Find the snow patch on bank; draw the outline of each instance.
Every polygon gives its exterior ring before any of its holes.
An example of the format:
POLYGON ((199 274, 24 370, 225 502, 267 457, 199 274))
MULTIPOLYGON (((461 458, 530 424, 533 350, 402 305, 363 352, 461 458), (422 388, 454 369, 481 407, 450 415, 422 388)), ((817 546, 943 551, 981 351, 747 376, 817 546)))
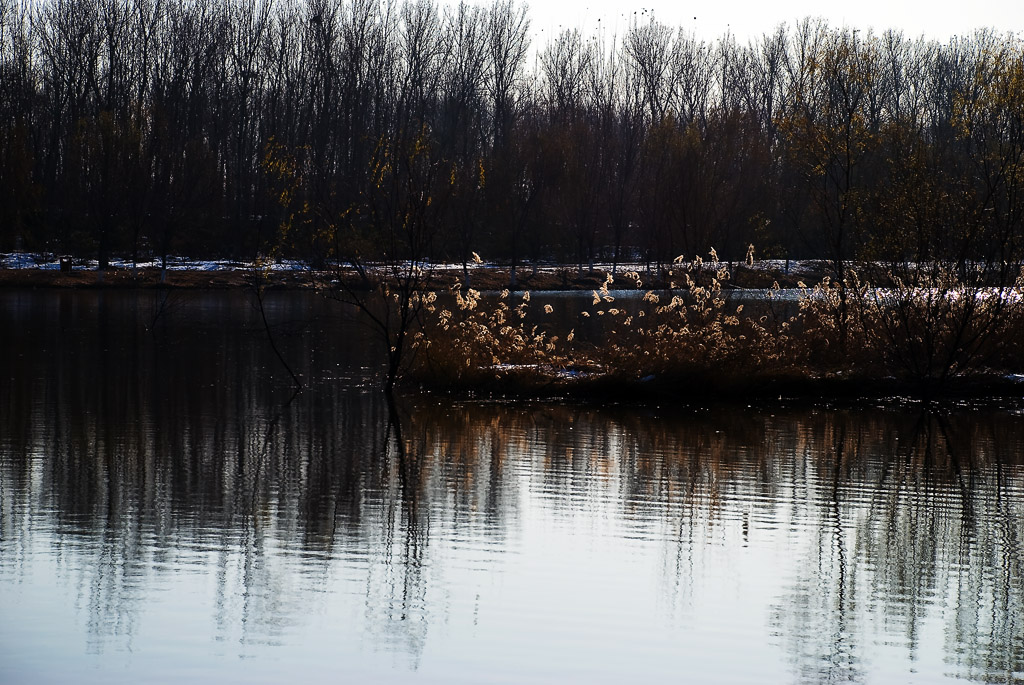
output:
MULTIPOLYGON (((167 258, 167 269, 172 270, 222 271, 229 270, 252 269, 252 262, 226 259, 196 260, 179 256, 172 256, 167 258)), ((0 268, 11 269, 31 268, 40 269, 59 269, 60 254, 17 252, 13 253, 0 253, 0 268)), ((279 260, 267 266, 273 271, 288 271, 309 270, 309 265, 299 260, 279 260)), ((519 269, 525 272, 534 268, 538 271, 576 270, 576 266, 540 262, 535 265, 530 263, 519 264, 519 269)), ((794 260, 788 263, 789 272, 814 271, 820 268, 820 262, 815 260, 794 260)), ((614 266, 620 274, 631 271, 645 273, 655 265, 639 262, 621 262, 614 266)), ((786 270, 787 264, 786 260, 759 260, 754 263, 754 268, 786 270)), ((464 269, 463 263, 436 263, 422 266, 437 271, 453 271, 464 269)), ((485 261, 477 264, 470 263, 468 268, 506 269, 509 265, 498 262, 485 261)), ((144 259, 133 264, 138 268, 161 268, 161 259, 144 259)), ((97 268, 97 260, 73 258, 74 268, 97 268)), ((132 268, 132 260, 114 258, 109 261, 111 268, 132 268)), ((611 272, 614 267, 611 263, 600 262, 594 264, 594 270, 611 272)), ((705 263, 705 268, 711 268, 711 263, 705 263)))
MULTIPOLYGON (((224 259, 214 260, 196 260, 176 256, 167 258, 167 270, 172 271, 188 271, 215 272, 249 270, 254 266, 251 262, 224 259)), ((32 253, 0 253, 0 269, 29 269, 56 270, 60 268, 61 257, 52 254, 32 253)), ((158 269, 162 267, 162 260, 150 259, 133 262, 127 259, 110 259, 109 266, 116 269, 158 269)), ((283 260, 267 266, 272 271, 300 271, 309 269, 305 263, 294 260, 283 260)), ((98 268, 98 261, 94 259, 72 259, 72 268, 77 270, 98 268)))

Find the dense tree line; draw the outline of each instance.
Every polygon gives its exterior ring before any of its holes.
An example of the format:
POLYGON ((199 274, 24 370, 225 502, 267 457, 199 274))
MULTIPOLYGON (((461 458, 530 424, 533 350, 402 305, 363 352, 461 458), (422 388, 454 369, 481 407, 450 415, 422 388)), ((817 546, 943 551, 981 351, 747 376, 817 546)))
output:
POLYGON ((741 259, 752 242, 766 256, 827 258, 841 275, 850 260, 869 258, 1011 263, 1019 259, 1024 235, 1024 44, 988 30, 940 43, 895 32, 860 32, 809 19, 742 45, 729 35, 711 43, 650 18, 634 22, 620 37, 565 31, 544 45, 532 47, 526 7, 507 0, 485 5, 443 5, 424 0, 0 0, 0 247, 110 256, 215 255, 248 258, 277 244, 282 254, 310 259, 339 256, 337 245, 367 258, 406 250, 423 258, 468 262, 474 250, 496 260, 557 259, 584 267, 595 260, 664 262, 716 248, 725 259, 741 259))

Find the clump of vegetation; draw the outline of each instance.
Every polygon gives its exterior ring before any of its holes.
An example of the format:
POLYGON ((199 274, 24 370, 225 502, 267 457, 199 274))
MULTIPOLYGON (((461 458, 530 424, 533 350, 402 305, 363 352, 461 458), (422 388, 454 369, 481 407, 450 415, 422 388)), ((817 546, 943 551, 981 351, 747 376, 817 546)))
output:
POLYGON ((417 354, 408 378, 435 385, 521 391, 630 388, 684 396, 789 384, 844 383, 859 389, 871 386, 932 392, 948 388, 953 380, 988 378, 1020 370, 1020 335, 1024 330, 1024 275, 1007 286, 988 286, 980 273, 966 274, 943 264, 916 271, 913 278, 893 267, 878 273, 885 287, 875 287, 851 269, 841 283, 827 278, 812 288, 802 286, 798 299, 786 301, 777 285, 756 298, 730 298, 730 272, 712 250, 710 259, 678 260, 668 269, 669 288, 644 291, 640 273, 630 272, 620 277, 644 295, 616 300, 610 273, 579 317, 600 323, 598 336, 579 341, 574 330, 558 330, 544 321, 552 306, 531 313, 530 292, 515 299, 506 289, 494 300, 484 299, 478 291, 453 286, 446 304, 428 307, 415 341, 417 354))
POLYGON ((840 284, 827 279, 812 289, 805 289, 801 299, 804 326, 800 336, 819 352, 808 356, 808 363, 815 368, 862 377, 886 377, 895 381, 933 389, 952 380, 1020 371, 1022 358, 1018 341, 1024 329, 1024 273, 1012 279, 986 273, 984 266, 970 266, 958 269, 938 262, 924 267, 886 269, 878 274, 881 287, 861 278, 853 269, 840 284))
MULTIPOLYGON (((637 304, 617 304, 608 289, 612 282, 610 277, 600 291, 594 293, 595 314, 607 318, 609 331, 606 343, 600 347, 599 362, 620 380, 663 383, 698 380, 712 380, 725 385, 789 373, 803 358, 792 345, 793 326, 802 318, 800 312, 785 315, 774 298, 778 288, 769 291, 762 302, 737 304, 729 299, 726 289, 732 275, 712 250, 710 263, 698 258, 687 264, 679 257, 669 270, 669 288, 661 292, 647 290, 637 304)), ((634 272, 625 275, 638 288, 642 288, 641 276, 634 272)))
MULTIPOLYGON (((566 387, 594 384, 672 383, 690 379, 711 377, 727 382, 788 373, 802 360, 792 344, 792 329, 802 312, 784 316, 770 292, 755 312, 729 302, 725 288, 731 275, 713 252, 711 262, 676 260, 669 271, 670 289, 659 292, 648 290, 641 297, 618 303, 610 288, 615 281, 610 273, 593 295, 591 306, 580 313, 582 318, 603 320, 601 340, 577 341, 575 329, 560 332, 545 325, 544 317, 552 312, 552 305, 545 305, 538 317, 530 315, 531 300, 529 290, 515 300, 507 289, 493 303, 483 300, 479 292, 471 289, 463 294, 459 285, 452 286, 450 307, 435 306, 428 311, 415 343, 419 351, 410 377, 427 383, 460 386, 566 387)), ((633 288, 643 289, 640 273, 629 272, 622 276, 633 288)))
MULTIPOLYGON (((583 352, 574 347, 574 330, 560 336, 526 320, 531 304, 530 292, 526 291, 516 301, 508 289, 501 291, 496 303, 484 303, 478 290, 470 289, 462 293, 461 284, 456 283, 451 288, 447 306, 432 303, 425 313, 423 329, 416 334, 417 360, 411 375, 418 380, 440 385, 475 386, 503 383, 532 386, 549 383, 580 365, 590 365, 583 352)), ((551 305, 545 305, 545 313, 551 313, 551 305)))

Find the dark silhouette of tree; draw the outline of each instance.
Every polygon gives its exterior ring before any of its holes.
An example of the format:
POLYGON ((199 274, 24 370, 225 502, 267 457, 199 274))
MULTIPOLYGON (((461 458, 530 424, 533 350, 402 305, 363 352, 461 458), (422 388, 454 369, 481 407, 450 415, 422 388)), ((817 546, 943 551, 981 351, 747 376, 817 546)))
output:
MULTIPOLYGON (((989 30, 939 43, 890 31, 874 35, 807 19, 741 44, 731 34, 710 42, 653 19, 637 19, 619 37, 568 30, 532 46, 526 6, 507 0, 478 6, 421 0, 386 3, 369 0, 0 0, 0 247, 70 252, 93 257, 248 256, 269 249, 284 211, 261 161, 270 141, 302 160, 301 200, 325 215, 338 216, 367 199, 379 142, 427 136, 435 159, 445 161, 450 189, 431 257, 463 263, 467 280, 473 251, 520 267, 525 260, 560 259, 585 267, 603 260, 660 263, 715 247, 728 262, 741 258, 752 241, 769 253, 827 259, 841 284, 851 263, 867 260, 953 260, 963 275, 980 259, 1010 280, 1021 244, 1019 130, 1014 101, 1021 40, 989 30)), ((290 257, 321 255, 314 220, 278 247, 290 257)))

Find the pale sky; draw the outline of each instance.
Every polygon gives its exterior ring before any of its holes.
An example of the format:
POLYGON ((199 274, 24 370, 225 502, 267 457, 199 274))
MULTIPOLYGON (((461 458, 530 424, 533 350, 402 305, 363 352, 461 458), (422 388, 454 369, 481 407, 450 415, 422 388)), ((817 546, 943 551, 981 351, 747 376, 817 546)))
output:
POLYGON ((808 0, 777 0, 773 2, 759 2, 751 0, 712 0, 708 2, 657 0, 620 1, 606 0, 579 0, 575 1, 531 0, 529 10, 534 40, 544 43, 548 37, 564 28, 580 27, 587 36, 601 25, 607 34, 615 33, 621 35, 635 12, 638 18, 653 10, 656 18, 663 23, 693 30, 699 38, 714 40, 730 30, 741 43, 771 31, 780 23, 794 24, 798 20, 808 16, 825 18, 831 26, 855 28, 864 31, 872 27, 878 34, 889 28, 900 28, 910 37, 924 36, 945 42, 952 35, 968 34, 981 27, 994 27, 999 33, 1024 31, 1024 2, 1011 0, 990 2, 941 0, 927 3, 902 0, 850 0, 832 3, 808 0))

